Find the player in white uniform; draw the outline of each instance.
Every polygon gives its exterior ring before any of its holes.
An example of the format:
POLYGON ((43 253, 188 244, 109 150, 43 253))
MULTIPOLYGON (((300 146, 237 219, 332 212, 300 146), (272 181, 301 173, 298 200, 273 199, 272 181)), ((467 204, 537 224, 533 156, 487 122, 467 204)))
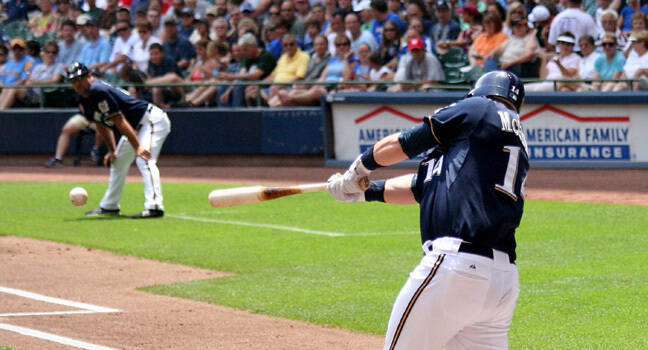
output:
POLYGON ((108 188, 98 207, 86 213, 87 216, 120 215, 119 203, 122 194, 128 170, 135 159, 145 186, 145 210, 131 217, 136 218, 147 218, 162 217, 164 213, 163 200, 159 170, 156 164, 164 142, 171 129, 170 121, 166 113, 156 106, 145 101, 134 98, 122 89, 116 88, 88 74, 88 68, 81 63, 75 62, 67 68, 67 77, 74 89, 79 95, 79 102, 82 112, 87 119, 96 122, 97 131, 105 141, 108 151, 104 159, 106 165, 110 164, 110 176, 108 188), (123 135, 116 146, 113 128, 123 135))

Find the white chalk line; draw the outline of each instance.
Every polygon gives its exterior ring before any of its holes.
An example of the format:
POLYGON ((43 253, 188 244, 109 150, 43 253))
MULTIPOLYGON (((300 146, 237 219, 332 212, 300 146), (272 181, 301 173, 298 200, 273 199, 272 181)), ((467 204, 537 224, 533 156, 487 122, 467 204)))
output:
MULTIPOLYGON (((0 317, 40 316, 47 315, 81 314, 100 313, 109 313, 120 312, 120 310, 57 298, 47 296, 22 290, 0 286, 0 292, 14 295, 43 302, 83 309, 74 311, 42 312, 10 313, 0 314, 0 317)), ((116 349, 93 344, 61 336, 24 327, 16 326, 4 323, 0 323, 0 329, 24 335, 41 339, 88 350, 116 350, 116 349)))
POLYGON ((254 223, 248 222, 228 220, 222 220, 209 218, 195 217, 182 215, 169 214, 165 216, 172 218, 202 222, 206 222, 224 224, 245 226, 275 229, 296 232, 319 235, 323 235, 331 237, 340 237, 369 236, 392 235, 399 235, 412 234, 417 232, 405 232, 383 233, 358 233, 348 234, 332 232, 313 230, 286 226, 254 223))
POLYGON ((24 335, 54 342, 75 347, 77 348, 89 350, 115 350, 117 349, 97 345, 64 337, 49 333, 43 332, 36 330, 23 327, 0 323, 0 329, 17 333, 24 335))
POLYGON ((190 220, 194 221, 215 223, 235 225, 255 227, 275 229, 296 232, 319 235, 323 235, 332 237, 345 236, 345 234, 340 233, 320 231, 284 226, 278 225, 262 224, 247 222, 239 221, 223 220, 207 218, 195 217, 180 215, 166 215, 169 217, 186 220, 190 220))
POLYGON ((121 310, 108 308, 79 302, 78 302, 56 298, 22 290, 5 287, 0 286, 0 292, 1 292, 44 302, 66 306, 77 308, 98 313, 103 313, 118 312, 121 310))

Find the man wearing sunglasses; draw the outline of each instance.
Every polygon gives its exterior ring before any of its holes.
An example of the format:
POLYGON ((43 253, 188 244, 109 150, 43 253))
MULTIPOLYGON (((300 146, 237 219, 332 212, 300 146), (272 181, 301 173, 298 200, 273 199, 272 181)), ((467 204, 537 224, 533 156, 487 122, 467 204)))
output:
POLYGON ((116 24, 116 28, 117 38, 114 43, 110 56, 108 64, 100 68, 100 72, 103 74, 107 73, 114 74, 121 69, 122 64, 133 59, 135 45, 140 41, 138 34, 133 32, 131 24, 128 20, 119 20, 116 24))
MULTIPOLYGON (((301 50, 294 35, 290 34, 285 34, 282 39, 283 53, 279 59, 275 68, 271 75, 266 77, 265 81, 278 83, 297 82, 305 78, 310 56, 301 50)), ((272 107, 277 107, 282 104, 277 95, 279 91, 284 90, 290 87, 289 85, 271 85, 267 92, 264 88, 261 92, 261 97, 272 107)), ((250 86, 246 92, 246 97, 250 100, 255 100, 258 86, 250 86)))
MULTIPOLYGON (((4 86, 19 85, 24 84, 27 80, 35 64, 34 60, 26 54, 26 50, 27 46, 24 40, 19 38, 15 38, 10 41, 11 52, 13 53, 13 60, 7 61, 4 66, 0 75, 0 84, 4 86)), ((0 96, 8 94, 10 89, 3 89, 0 96)))

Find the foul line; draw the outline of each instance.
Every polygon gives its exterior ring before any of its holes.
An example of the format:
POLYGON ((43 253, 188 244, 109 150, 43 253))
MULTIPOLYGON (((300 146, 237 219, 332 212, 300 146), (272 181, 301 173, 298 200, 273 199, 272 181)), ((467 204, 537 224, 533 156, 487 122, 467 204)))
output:
MULTIPOLYGON (((118 312, 121 310, 108 308, 79 302, 71 301, 47 296, 31 292, 0 286, 0 292, 1 292, 27 298, 44 302, 61 305, 82 309, 90 312, 101 313, 107 313, 118 312)), ((0 316, 7 316, 4 314, 0 314, 0 316)))
MULTIPOLYGON (((0 286, 0 292, 44 302, 82 309, 77 311, 43 312, 10 313, 0 314, 0 317, 32 316, 53 315, 82 314, 99 313, 107 313, 120 312, 120 310, 67 300, 47 296, 22 290, 0 286)), ((4 330, 28 336, 58 343, 88 350, 115 350, 117 349, 97 345, 65 337, 28 328, 8 324, 4 323, 0 323, 0 330, 4 330)))
POLYGON ((27 328, 23 327, 0 323, 0 329, 9 331, 32 337, 34 337, 67 345, 83 349, 92 350, 117 350, 117 349, 101 346, 95 345, 93 344, 75 340, 70 338, 60 336, 27 328))
POLYGON ((288 231, 319 235, 323 235, 333 237, 344 237, 367 236, 394 235, 416 234, 418 232, 404 232, 382 233, 361 233, 347 234, 331 232, 312 230, 278 225, 262 224, 238 221, 224 220, 179 215, 169 214, 168 217, 185 220, 225 224, 246 226, 266 228, 284 230, 288 231))
POLYGON ((320 235, 330 236, 332 237, 345 236, 345 234, 339 233, 320 231, 277 225, 262 224, 246 222, 214 219, 187 216, 179 215, 166 215, 169 217, 186 220, 215 223, 236 225, 266 228, 283 230, 297 232, 320 235))

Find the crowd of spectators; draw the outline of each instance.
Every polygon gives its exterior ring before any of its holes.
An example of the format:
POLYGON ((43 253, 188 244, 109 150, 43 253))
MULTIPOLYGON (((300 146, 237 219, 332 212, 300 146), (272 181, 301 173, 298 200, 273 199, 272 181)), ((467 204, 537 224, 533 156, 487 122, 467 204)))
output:
MULTIPOLYGON (((496 69, 508 70, 524 78, 547 80, 527 84, 528 91, 612 91, 648 89, 648 8, 642 0, 429 0, 38 0, 6 0, 0 4, 2 40, 0 47, 0 109, 38 104, 40 100, 50 107, 74 102, 58 89, 37 86, 64 82, 64 68, 76 60, 84 64, 96 75, 112 83, 139 83, 151 86, 129 87, 130 93, 164 107, 181 106, 294 106, 319 104, 321 96, 331 91, 425 91, 449 80, 449 74, 472 71, 478 75, 496 69), (35 85, 25 89, 1 88, 12 85, 35 85), (555 83, 551 80, 576 79, 555 83), (211 82, 222 85, 204 85, 211 82)), ((467 75, 462 82, 471 83, 467 75)))

